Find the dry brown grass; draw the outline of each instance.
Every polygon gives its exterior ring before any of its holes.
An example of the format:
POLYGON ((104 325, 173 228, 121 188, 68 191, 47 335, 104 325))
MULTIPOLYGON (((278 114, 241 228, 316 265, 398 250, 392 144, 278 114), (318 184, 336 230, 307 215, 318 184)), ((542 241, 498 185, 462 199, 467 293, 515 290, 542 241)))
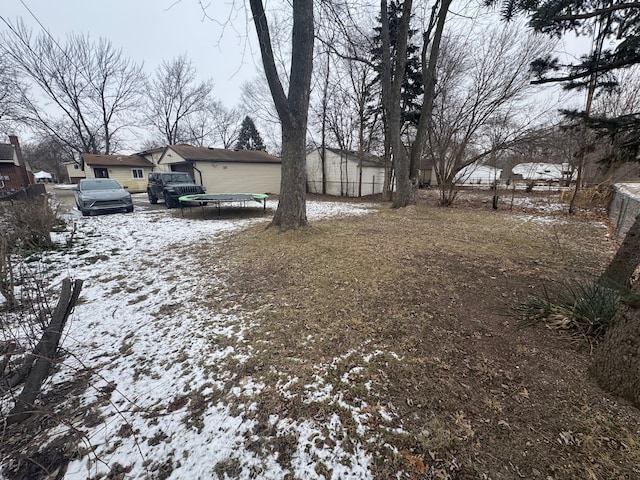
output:
MULTIPOLYGON (((253 346, 250 359, 234 366, 238 379, 248 375, 268 385, 256 414, 258 429, 269 430, 269 414, 294 419, 324 420, 337 413, 353 441, 362 441, 371 453, 376 478, 390 478, 401 469, 416 478, 506 479, 521 478, 587 479, 640 478, 640 412, 600 392, 586 374, 590 354, 578 344, 542 327, 520 330, 513 308, 545 283, 552 288, 555 282, 574 275, 596 275, 611 257, 615 245, 607 238, 607 228, 589 218, 558 217, 556 221, 477 209, 443 209, 425 205, 396 211, 386 209, 370 215, 314 222, 309 228, 282 233, 259 224, 229 239, 224 258, 203 258, 204 262, 226 272, 228 290, 212 292, 208 301, 213 308, 248 312, 260 322, 246 333, 246 344, 253 346), (344 401, 357 407, 367 420, 367 434, 358 433, 350 413, 330 402, 302 402, 307 386, 318 379, 342 392, 344 401), (286 388, 296 396, 283 396, 283 383, 292 378, 300 379, 286 388)), ((275 445, 284 457, 289 446, 275 445)))

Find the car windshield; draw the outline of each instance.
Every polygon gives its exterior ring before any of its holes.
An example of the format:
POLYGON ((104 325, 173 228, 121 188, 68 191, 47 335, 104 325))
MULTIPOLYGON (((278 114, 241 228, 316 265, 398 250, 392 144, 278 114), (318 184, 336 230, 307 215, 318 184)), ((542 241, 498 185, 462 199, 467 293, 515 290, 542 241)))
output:
POLYGON ((166 175, 165 178, 165 182, 170 183, 190 183, 192 182, 191 178, 188 174, 184 173, 179 173, 181 174, 174 174, 166 175))
POLYGON ((84 191, 95 190, 112 190, 121 189, 121 187, 116 181, 108 179, 97 179, 95 180, 84 180, 80 182, 80 190, 84 191))

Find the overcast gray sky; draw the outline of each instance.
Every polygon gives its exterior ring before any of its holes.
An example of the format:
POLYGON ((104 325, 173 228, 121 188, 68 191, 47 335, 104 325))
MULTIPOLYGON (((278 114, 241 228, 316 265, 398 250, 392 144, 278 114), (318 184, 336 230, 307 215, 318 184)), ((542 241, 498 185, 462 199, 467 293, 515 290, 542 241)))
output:
MULTIPOLYGON (((240 85, 257 74, 255 62, 259 62, 259 55, 253 55, 246 40, 247 31, 253 36, 253 24, 247 24, 245 9, 236 10, 232 25, 223 26, 205 17, 197 0, 110 0, 106 1, 88 0, 2 0, 1 17, 13 23, 19 16, 36 33, 42 30, 37 20, 57 39, 64 39, 69 32, 88 33, 94 38, 105 37, 112 41, 113 45, 138 62, 144 62, 145 69, 150 75, 164 59, 171 59, 185 53, 189 56, 202 79, 212 78, 214 82, 214 95, 228 107, 235 107, 240 100, 240 85)), ((230 2, 220 2, 221 10, 213 2, 209 8, 210 15, 222 20, 229 17, 230 2)), ((244 2, 238 2, 241 8, 244 2)), ((7 28, 0 24, 0 29, 7 28)))

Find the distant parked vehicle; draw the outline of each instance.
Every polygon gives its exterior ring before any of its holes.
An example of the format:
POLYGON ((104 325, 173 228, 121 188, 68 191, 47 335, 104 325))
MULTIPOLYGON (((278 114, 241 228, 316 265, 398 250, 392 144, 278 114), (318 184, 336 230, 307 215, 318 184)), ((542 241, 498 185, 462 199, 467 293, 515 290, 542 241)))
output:
POLYGON ((101 213, 105 213, 122 211, 127 212, 132 212, 134 208, 131 194, 124 189, 119 183, 111 179, 82 179, 74 190, 74 194, 77 208, 84 216, 101 213))
POLYGON ((179 197, 189 195, 206 193, 204 187, 196 184, 188 173, 176 172, 153 172, 149 174, 147 192, 150 204, 157 204, 159 200, 163 200, 167 208, 171 209, 180 206, 179 197))

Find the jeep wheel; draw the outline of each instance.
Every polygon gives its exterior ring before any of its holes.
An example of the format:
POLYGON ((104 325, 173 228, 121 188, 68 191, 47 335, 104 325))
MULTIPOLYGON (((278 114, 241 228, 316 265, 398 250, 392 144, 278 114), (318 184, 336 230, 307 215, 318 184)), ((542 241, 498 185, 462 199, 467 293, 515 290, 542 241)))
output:
POLYGON ((148 199, 150 204, 154 204, 154 205, 158 203, 158 198, 154 196, 151 192, 148 192, 148 199))
POLYGON ((170 194, 166 193, 164 195, 164 199, 166 207, 169 209, 171 209, 175 207, 176 206, 174 201, 170 194))

